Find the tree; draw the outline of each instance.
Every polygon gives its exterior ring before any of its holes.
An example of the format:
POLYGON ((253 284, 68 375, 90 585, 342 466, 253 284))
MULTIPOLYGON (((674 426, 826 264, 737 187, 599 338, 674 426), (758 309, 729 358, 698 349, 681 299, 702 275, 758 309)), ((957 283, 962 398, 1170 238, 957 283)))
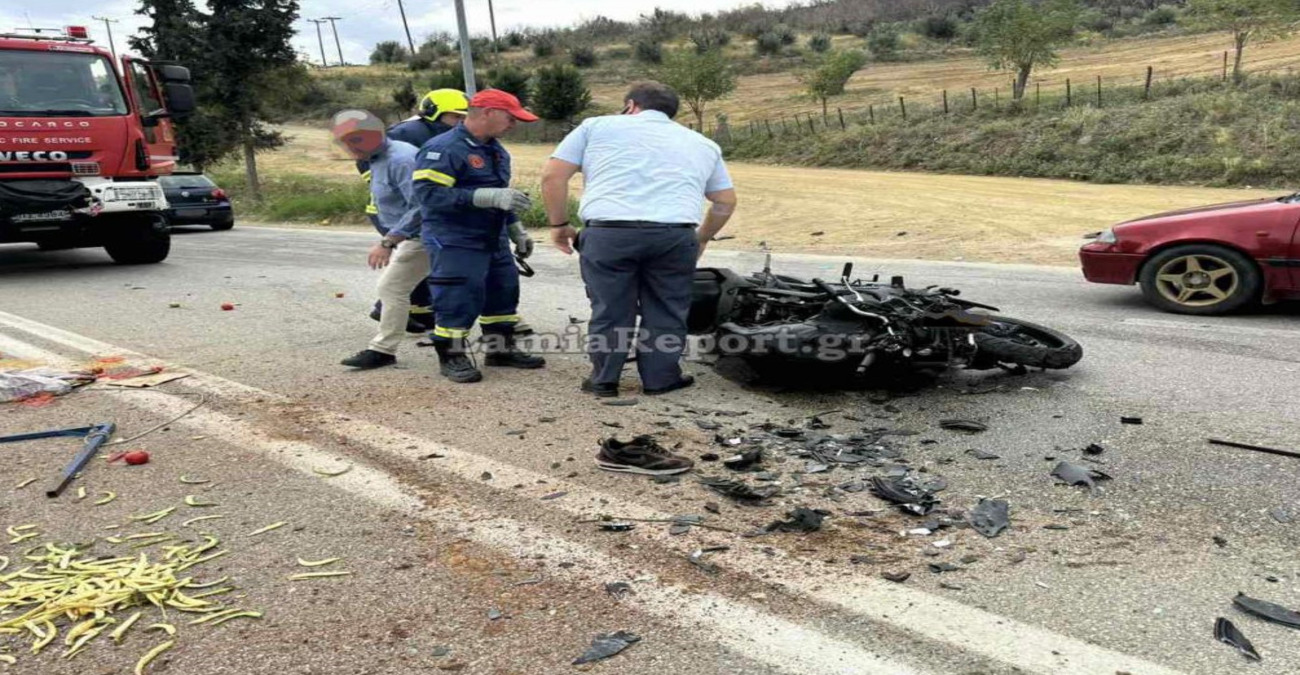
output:
POLYGON ((817 33, 809 37, 807 44, 810 50, 817 53, 824 53, 830 50, 832 43, 830 35, 825 33, 817 33))
POLYGON ((261 193, 256 164, 256 151, 276 148, 285 143, 281 135, 266 124, 275 121, 273 103, 288 90, 302 85, 307 75, 297 60, 290 40, 295 36, 294 23, 298 17, 297 0, 208 0, 209 11, 200 40, 207 53, 204 66, 211 74, 211 97, 204 103, 217 111, 236 146, 242 149, 248 190, 254 201, 260 201, 261 193))
POLYGON ((390 40, 377 43, 369 58, 371 64, 389 64, 406 62, 409 56, 407 50, 397 41, 390 40))
POLYGON ((828 113, 828 101, 830 97, 843 94, 850 78, 867 63, 867 56, 859 50, 829 52, 817 67, 800 77, 806 88, 807 93, 822 104, 824 119, 828 113))
POLYGON ((598 57, 593 47, 582 45, 571 49, 570 54, 570 58, 573 65, 580 68, 589 67, 596 65, 598 57))
POLYGON ((217 119, 214 110, 203 104, 214 95, 210 83, 210 72, 204 66, 206 55, 195 35, 201 35, 206 17, 201 14, 190 0, 144 0, 135 13, 151 20, 150 24, 142 27, 136 35, 127 39, 132 49, 148 59, 175 62, 187 67, 191 70, 192 83, 200 104, 197 110, 186 118, 175 120, 180 161, 201 171, 231 152, 234 146, 227 136, 221 120, 217 119))
POLYGON ((523 105, 527 106, 531 99, 529 84, 530 77, 528 73, 514 66, 499 66, 488 71, 487 81, 492 88, 498 89, 515 95, 523 105))
POLYGON ((401 112, 405 113, 414 110, 418 102, 418 96, 414 89, 412 80, 406 80, 402 86, 392 91, 391 98, 401 112))
POLYGON ((1016 72, 1013 89, 1013 99, 1018 101, 1023 98, 1031 72, 1038 66, 1051 67, 1059 61, 1057 50, 1072 39, 1082 12, 1077 0, 996 0, 976 16, 976 31, 978 35, 978 51, 994 69, 1010 69, 1016 72))
POLYGON ((591 96, 581 73, 571 66, 557 64, 537 70, 533 107, 537 115, 546 120, 571 123, 575 117, 588 108, 591 103, 591 96))
POLYGON ((1294 0, 1189 0, 1187 15, 1189 27, 1213 30, 1225 30, 1232 33, 1235 51, 1233 74, 1234 82, 1242 82, 1246 77, 1241 65, 1244 51, 1249 42, 1286 36, 1294 31, 1294 25, 1300 18, 1300 8, 1294 0))
POLYGON ((733 91, 736 86, 736 78, 729 66, 726 58, 720 50, 711 50, 702 54, 689 50, 681 50, 671 54, 658 74, 658 79, 675 90, 695 116, 698 127, 702 131, 706 104, 733 91))

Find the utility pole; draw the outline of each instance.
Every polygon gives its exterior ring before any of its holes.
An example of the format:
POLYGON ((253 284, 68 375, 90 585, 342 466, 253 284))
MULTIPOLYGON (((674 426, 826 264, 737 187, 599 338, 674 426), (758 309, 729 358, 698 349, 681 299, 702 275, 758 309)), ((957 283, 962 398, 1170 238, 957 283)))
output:
POLYGON ((405 32, 407 38, 411 56, 415 55, 416 50, 407 21, 402 0, 397 0, 405 32))
POLYGON ((322 67, 328 67, 328 64, 326 60, 321 29, 321 24, 325 23, 326 21, 322 19, 306 19, 310 22, 316 24, 316 28, 318 35, 318 42, 320 49, 322 63, 322 67))
POLYGON ((476 93, 477 89, 475 78, 471 43, 467 26, 463 0, 454 0, 456 10, 459 36, 459 41, 466 91, 467 95, 472 96, 476 93))
POLYGON ((102 21, 104 22, 110 44, 110 49, 113 57, 114 65, 118 61, 113 37, 111 29, 111 24, 120 22, 117 20, 106 17, 92 16, 92 20, 102 21))
POLYGON ((337 29, 335 22, 342 19, 342 17, 333 16, 329 17, 323 17, 323 20, 329 21, 332 28, 340 62, 340 66, 346 65, 343 56, 341 49, 341 44, 339 40, 337 29))
POLYGON ((496 28, 494 11, 493 0, 488 0, 488 5, 490 21, 493 50, 493 61, 495 65, 499 66, 499 51, 498 38, 496 28))

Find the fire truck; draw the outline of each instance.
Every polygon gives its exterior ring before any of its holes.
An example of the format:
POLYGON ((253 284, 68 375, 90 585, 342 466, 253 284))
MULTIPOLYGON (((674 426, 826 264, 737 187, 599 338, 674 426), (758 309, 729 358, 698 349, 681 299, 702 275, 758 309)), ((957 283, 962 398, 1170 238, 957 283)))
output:
POLYGON ((178 156, 172 119, 189 113, 196 107, 188 70, 180 65, 156 63, 125 55, 115 61, 108 51, 92 44, 84 26, 0 34, 0 243, 31 242, 46 250, 101 247, 119 264, 157 263, 165 259, 170 251, 170 230, 163 214, 168 204, 156 177, 173 172, 178 156))

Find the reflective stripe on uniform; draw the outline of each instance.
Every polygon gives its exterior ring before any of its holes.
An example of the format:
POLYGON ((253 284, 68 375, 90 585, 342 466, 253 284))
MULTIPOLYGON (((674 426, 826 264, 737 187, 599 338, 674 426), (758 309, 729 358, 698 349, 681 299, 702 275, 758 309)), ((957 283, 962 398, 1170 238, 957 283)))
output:
POLYGON ((448 187, 453 187, 456 182, 455 178, 447 174, 431 169, 419 169, 414 172, 413 176, 413 180, 419 181, 424 180, 448 187))
POLYGON ((508 323, 518 323, 520 320, 520 316, 516 314, 512 315, 484 316, 479 317, 479 323, 482 325, 486 325, 508 323))
POLYGON ((368 183, 371 180, 372 174, 370 170, 365 170, 361 175, 362 180, 368 183))
POLYGON ((412 306, 408 313, 411 315, 429 315, 433 313, 432 307, 412 306))
POLYGON ((453 339, 469 337, 470 329, 452 328, 447 328, 439 326, 436 326, 433 332, 435 336, 444 338, 453 339))

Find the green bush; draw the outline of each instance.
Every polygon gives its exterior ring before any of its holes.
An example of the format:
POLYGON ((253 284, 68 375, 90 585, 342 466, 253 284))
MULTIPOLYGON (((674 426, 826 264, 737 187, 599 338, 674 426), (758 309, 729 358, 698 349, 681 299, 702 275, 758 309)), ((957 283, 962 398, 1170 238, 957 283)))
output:
POLYGON ((808 46, 811 51, 818 53, 823 53, 827 51, 831 48, 831 38, 828 34, 822 33, 818 33, 811 36, 808 40, 808 46))
POLYGON ((511 93, 517 97, 524 106, 528 105, 531 99, 530 82, 530 77, 528 73, 514 66, 502 66, 489 70, 487 80, 490 87, 511 93))
POLYGON ((1167 27, 1176 23, 1179 15, 1177 8, 1170 5, 1162 5, 1147 12, 1142 18, 1141 23, 1146 26, 1156 28, 1160 28, 1167 27))
POLYGON ((689 36, 690 41, 694 44, 696 52, 702 54, 711 50, 720 49, 730 44, 731 36, 727 31, 721 28, 713 27, 703 28, 691 32, 689 36))
POLYGON ((412 81, 406 80, 402 86, 392 91, 391 98, 400 111, 409 111, 413 110, 418 102, 418 96, 414 89, 412 81))
POLYGON ((591 95, 585 84, 582 74, 575 68, 565 65, 557 64, 552 66, 542 68, 537 71, 533 103, 536 114, 545 120, 569 122, 588 108, 591 103, 591 95))
POLYGON ((597 64, 598 58, 596 52, 592 47, 583 45, 573 48, 570 52, 570 58, 573 65, 580 68, 591 67, 597 64))
MULTIPOLYGON (((541 198, 536 198, 530 208, 520 213, 520 220, 527 229, 544 229, 549 232, 549 222, 541 198)), ((570 196, 568 200, 568 219, 570 223, 577 225, 580 221, 578 214, 579 201, 570 196)), ((534 186, 533 189, 524 190, 534 195, 541 195, 540 186, 534 186)))
POLYGON ((534 56, 538 58, 545 58, 553 56, 556 50, 556 41, 552 36, 537 36, 532 43, 532 51, 534 56))
POLYGON ((951 15, 932 15, 920 20, 919 31, 923 36, 931 39, 947 41, 955 39, 959 33, 959 24, 951 15))
POLYGON ((319 176, 307 174, 267 174, 262 176, 263 202, 259 205, 248 199, 242 166, 232 162, 209 172, 210 176, 230 195, 236 212, 251 219, 278 222, 311 222, 328 224, 365 223, 364 209, 369 200, 369 189, 359 175, 353 181, 342 178, 322 180, 319 176))
POLYGON ((634 44, 634 58, 640 62, 650 64, 657 64, 662 63, 663 57, 662 44, 649 38, 640 38, 634 44))
POLYGON ((768 32, 759 36, 755 42, 755 53, 761 56, 776 55, 781 53, 783 46, 782 38, 779 34, 772 32, 768 32))
POLYGON ((360 92, 364 87, 365 83, 363 79, 358 77, 347 77, 343 79, 343 86, 346 92, 360 92))
POLYGON ((873 56, 878 60, 885 61, 892 60, 897 57, 901 42, 898 30, 892 26, 880 26, 867 37, 867 46, 873 56))

